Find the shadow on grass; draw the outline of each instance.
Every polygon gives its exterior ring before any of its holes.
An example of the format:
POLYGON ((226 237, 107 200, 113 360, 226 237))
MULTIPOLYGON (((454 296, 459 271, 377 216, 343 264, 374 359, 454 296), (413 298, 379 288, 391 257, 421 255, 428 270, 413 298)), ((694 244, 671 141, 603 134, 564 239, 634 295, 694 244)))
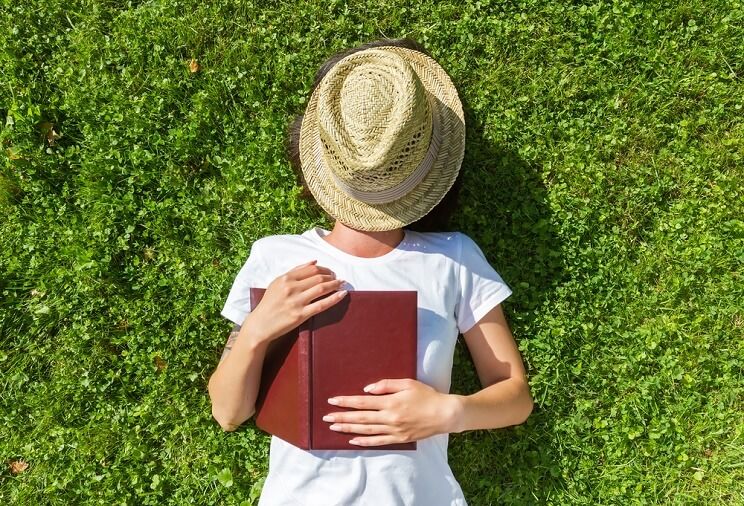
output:
MULTIPOLYGON (((553 228, 541 166, 523 160, 514 152, 487 138, 483 126, 464 100, 467 143, 462 169, 463 179, 459 209, 452 222, 478 244, 489 261, 513 290, 513 294, 503 305, 516 339, 531 337, 526 333, 535 328, 540 318, 540 310, 565 276, 557 231, 553 228)), ((450 435, 450 463, 468 501, 473 504, 533 503, 550 491, 563 486, 554 445, 544 446, 552 439, 550 413, 540 411, 537 400, 533 413, 523 425, 499 429, 470 431, 450 435)), ((464 339, 460 336, 455 352, 451 393, 471 394, 482 388, 464 339)), ((528 365, 530 357, 522 354, 529 374, 533 372, 528 365)))

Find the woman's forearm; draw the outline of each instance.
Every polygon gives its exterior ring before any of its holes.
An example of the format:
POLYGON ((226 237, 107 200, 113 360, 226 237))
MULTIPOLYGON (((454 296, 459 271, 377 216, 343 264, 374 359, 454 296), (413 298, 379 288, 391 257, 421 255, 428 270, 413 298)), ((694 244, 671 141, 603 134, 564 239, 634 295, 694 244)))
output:
POLYGON ((473 394, 468 395, 450 394, 457 402, 451 422, 449 432, 461 432, 469 430, 499 428, 523 423, 532 411, 533 403, 528 386, 524 381, 517 378, 511 378, 492 384, 473 394))
POLYGON ((229 340, 222 358, 209 380, 208 389, 212 404, 212 412, 213 416, 224 430, 229 431, 233 430, 252 416, 255 410, 255 404, 260 384, 261 372, 266 351, 270 341, 269 336, 262 335, 251 322, 249 313, 237 335, 231 335, 232 344, 229 340))

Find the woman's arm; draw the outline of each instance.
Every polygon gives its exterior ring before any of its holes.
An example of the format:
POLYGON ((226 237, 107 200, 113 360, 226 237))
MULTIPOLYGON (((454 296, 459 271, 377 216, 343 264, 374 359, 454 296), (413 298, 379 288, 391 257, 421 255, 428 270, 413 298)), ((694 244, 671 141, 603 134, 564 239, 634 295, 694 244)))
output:
POLYGON ((262 335, 250 321, 252 313, 248 313, 242 326, 236 324, 230 334, 218 366, 210 378, 208 385, 208 389, 212 402, 212 414, 224 431, 232 431, 253 415, 260 382, 261 372, 266 350, 272 336, 262 335))
POLYGON ((439 433, 462 432, 467 430, 498 428, 523 423, 531 412, 533 405, 522 360, 500 306, 497 306, 479 320, 475 326, 463 334, 474 361, 483 389, 471 395, 462 395, 439 392, 426 383, 408 378, 394 379, 385 378, 370 385, 371 389, 365 391, 375 395, 336 396, 328 402, 336 406, 355 409, 329 413, 322 419, 332 424, 329 429, 357 434, 349 441, 354 444, 373 447, 379 445, 420 440, 439 433))
POLYGON ((462 432, 467 430, 499 428, 523 423, 532 411, 533 404, 521 356, 500 305, 491 310, 463 335, 472 358, 483 389, 473 394, 467 395, 449 394, 455 401, 456 408, 450 424, 449 432, 462 432))
POLYGON ((208 383, 208 389, 212 404, 212 414, 225 431, 232 431, 254 414, 265 354, 271 341, 283 335, 312 316, 339 302, 347 291, 336 291, 344 281, 336 279, 335 274, 328 268, 315 265, 316 259, 297 266, 276 278, 270 283, 260 302, 245 318, 242 326, 234 328, 230 335, 221 360, 208 383), (326 297, 312 302, 320 296, 326 297), (324 296, 333 291, 332 295, 324 296))

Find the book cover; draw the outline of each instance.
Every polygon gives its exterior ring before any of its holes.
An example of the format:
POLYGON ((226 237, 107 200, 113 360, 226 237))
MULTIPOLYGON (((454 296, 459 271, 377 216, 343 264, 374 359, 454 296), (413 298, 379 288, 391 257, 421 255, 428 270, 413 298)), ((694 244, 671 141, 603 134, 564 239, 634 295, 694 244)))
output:
MULTIPOLYGON (((271 342, 267 348, 261 375, 261 383, 256 401, 255 421, 259 428, 303 449, 402 450, 416 450, 416 442, 397 443, 370 447, 361 447, 347 443, 356 433, 332 431, 322 417, 329 413, 356 409, 328 404, 327 399, 334 396, 371 395, 361 390, 368 384, 386 378, 417 378, 417 294, 416 290, 386 291, 351 290, 342 300, 271 342)), ((257 306, 265 292, 265 288, 250 288, 251 311, 257 306)))

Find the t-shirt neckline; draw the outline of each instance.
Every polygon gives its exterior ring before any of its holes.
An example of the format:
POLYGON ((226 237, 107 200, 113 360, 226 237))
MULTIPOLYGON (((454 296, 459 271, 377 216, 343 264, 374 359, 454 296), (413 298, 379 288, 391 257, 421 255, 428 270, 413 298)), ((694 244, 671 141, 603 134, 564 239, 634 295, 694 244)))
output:
POLYGON ((346 261, 358 264, 363 264, 367 265, 381 263, 389 261, 400 256, 405 250, 409 236, 409 231, 404 228, 404 237, 392 250, 383 255, 375 257, 362 257, 351 254, 339 249, 323 238, 331 232, 321 227, 316 226, 306 232, 307 236, 316 243, 331 254, 346 261))

